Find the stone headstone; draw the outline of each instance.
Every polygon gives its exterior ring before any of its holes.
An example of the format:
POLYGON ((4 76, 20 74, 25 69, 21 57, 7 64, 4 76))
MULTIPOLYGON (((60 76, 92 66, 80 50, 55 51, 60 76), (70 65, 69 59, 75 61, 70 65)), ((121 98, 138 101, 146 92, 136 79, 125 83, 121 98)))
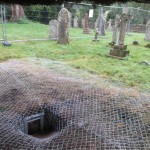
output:
POLYGON ((109 55, 114 57, 121 58, 127 56, 125 55, 129 55, 129 51, 127 49, 127 45, 124 45, 125 36, 126 32, 126 28, 128 20, 130 19, 130 15, 128 15, 124 13, 123 13, 120 18, 120 24, 119 22, 120 29, 118 42, 118 46, 117 44, 115 45, 114 45, 113 49, 110 50, 109 55))
POLYGON ((124 45, 124 43, 126 32, 127 23, 129 19, 129 15, 128 15, 124 13, 123 13, 120 18, 120 28, 119 39, 118 44, 120 45, 124 45))
POLYGON ((101 13, 100 16, 98 18, 97 23, 97 27, 100 34, 101 35, 105 35, 105 25, 106 21, 103 15, 101 13))
POLYGON ((49 34, 49 38, 52 39, 58 39, 58 21, 56 20, 51 20, 49 23, 49 32, 50 30, 49 34))
POLYGON ((119 23, 120 19, 118 15, 117 15, 115 19, 114 20, 113 19, 111 23, 113 34, 112 38, 112 42, 113 46, 115 43, 116 45, 117 39, 119 28, 119 23))
POLYGON ((89 34, 90 33, 89 22, 89 16, 87 12, 85 15, 85 24, 83 32, 85 34, 89 34))
POLYGON ((112 25, 111 27, 112 21, 110 18, 108 22, 108 26, 107 30, 112 31, 112 25))
POLYGON ((71 20, 72 22, 72 12, 71 14, 68 10, 69 14, 69 27, 72 27, 71 20))
POLYGON ((146 25, 145 40, 147 41, 150 41, 150 20, 149 20, 146 25))
POLYGON ((78 17, 75 17, 73 23, 74 21, 74 27, 77 28, 78 28, 78 17))
POLYGON ((62 8, 58 15, 58 39, 57 43, 60 44, 69 44, 69 12, 66 8, 62 8))
POLYGON ((81 22, 81 26, 84 30, 85 26, 85 19, 82 19, 81 22))

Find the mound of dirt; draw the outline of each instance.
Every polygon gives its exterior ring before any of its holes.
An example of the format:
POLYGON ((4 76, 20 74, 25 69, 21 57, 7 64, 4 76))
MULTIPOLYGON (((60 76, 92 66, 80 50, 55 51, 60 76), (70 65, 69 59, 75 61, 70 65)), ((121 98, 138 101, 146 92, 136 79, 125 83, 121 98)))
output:
POLYGON ((107 82, 104 81, 96 84, 98 78, 90 78, 94 76, 92 75, 87 80, 78 76, 69 75, 74 73, 72 68, 69 74, 68 69, 62 71, 62 68, 58 68, 50 66, 48 67, 35 64, 35 63, 23 60, 12 60, 0 64, 0 142, 1 149, 60 149, 64 150, 79 149, 93 150, 110 149, 149 149, 149 143, 150 137, 149 133, 150 109, 149 94, 141 93, 137 91, 112 86, 108 86, 107 82), (24 119, 28 117, 32 119, 27 123, 31 126, 30 130, 35 129, 41 130, 39 118, 33 118, 37 114, 44 113, 44 131, 35 133, 31 135, 25 133, 26 128, 24 119), (42 135, 45 131, 46 134, 42 135))

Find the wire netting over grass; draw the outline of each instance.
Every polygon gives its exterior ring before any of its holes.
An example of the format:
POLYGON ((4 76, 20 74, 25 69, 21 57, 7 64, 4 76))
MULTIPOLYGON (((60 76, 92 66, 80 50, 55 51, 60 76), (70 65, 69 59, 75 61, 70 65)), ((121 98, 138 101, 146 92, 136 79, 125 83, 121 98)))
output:
POLYGON ((84 150, 119 149, 145 149, 149 150, 150 134, 149 130, 150 112, 149 114, 150 105, 149 101, 150 95, 129 90, 106 86, 103 84, 94 84, 94 79, 89 82, 81 78, 79 79, 65 74, 56 69, 50 69, 25 61, 18 61, 14 60, 14 61, 5 62, 0 64, 0 133, 0 146, 2 150, 15 149, 42 149, 65 150, 80 149, 84 150), (43 111, 45 112, 44 125, 45 130, 51 128, 53 129, 54 133, 46 137, 38 138, 40 137, 25 134, 24 131, 23 119, 28 116, 34 115, 43 111))

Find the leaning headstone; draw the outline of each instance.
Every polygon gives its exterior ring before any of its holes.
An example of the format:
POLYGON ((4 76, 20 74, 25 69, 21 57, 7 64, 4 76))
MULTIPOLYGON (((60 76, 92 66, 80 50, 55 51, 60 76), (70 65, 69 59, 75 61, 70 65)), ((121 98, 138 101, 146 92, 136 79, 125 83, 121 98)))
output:
POLYGON ((145 40, 147 41, 150 41, 150 19, 146 25, 145 40))
POLYGON ((78 17, 75 17, 73 23, 74 21, 74 28, 78 28, 78 17))
POLYGON ((98 18, 97 23, 97 27, 100 34, 101 35, 105 35, 105 25, 106 21, 103 15, 101 13, 100 16, 98 18))
POLYGON ((89 16, 87 12, 85 15, 85 24, 83 32, 85 34, 90 34, 89 21, 89 16))
POLYGON ((59 23, 58 32, 58 39, 57 43, 60 44, 69 44, 69 12, 66 8, 62 8, 58 15, 58 25, 59 23))
POLYGON ((126 32, 126 28, 128 20, 129 18, 130 20, 130 16, 124 13, 124 14, 121 15, 120 20, 120 30, 119 34, 118 45, 114 45, 113 49, 110 50, 109 55, 110 56, 111 56, 115 57, 120 58, 124 57, 129 54, 129 51, 127 49, 127 45, 124 45, 125 36, 126 32))
POLYGON ((51 20, 49 23, 49 29, 50 33, 49 31, 49 37, 50 39, 54 39, 54 40, 58 39, 58 21, 56 20, 51 20))

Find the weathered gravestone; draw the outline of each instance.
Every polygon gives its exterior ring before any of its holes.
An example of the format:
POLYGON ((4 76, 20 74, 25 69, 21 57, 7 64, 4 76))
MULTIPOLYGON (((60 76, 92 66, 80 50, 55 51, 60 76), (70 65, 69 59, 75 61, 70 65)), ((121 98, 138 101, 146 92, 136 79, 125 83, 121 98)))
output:
POLYGON ((107 29, 108 31, 112 31, 112 21, 113 20, 109 19, 108 24, 108 28, 107 29))
POLYGON ((90 34, 89 21, 89 16, 87 12, 85 15, 85 24, 83 32, 85 34, 90 34))
POLYGON ((127 45, 124 45, 125 36, 126 32, 126 28, 128 20, 129 18, 130 20, 130 15, 128 15, 124 13, 124 14, 121 15, 120 20, 120 30, 119 34, 118 45, 114 45, 113 49, 110 50, 109 55, 111 56, 115 56, 119 58, 125 57, 125 56, 129 54, 129 51, 127 49, 127 45))
POLYGON ((99 32, 97 31, 99 30, 95 29, 95 35, 93 40, 91 41, 95 42, 99 42, 98 37, 99 32))
POLYGON ((84 30, 85 26, 85 19, 82 19, 81 22, 81 28, 83 28, 84 30))
POLYGON ((78 17, 75 17, 73 23, 74 23, 73 27, 75 28, 78 28, 78 17))
POLYGON ((54 39, 54 40, 58 39, 58 21, 56 20, 51 20, 49 23, 49 29, 50 33, 49 31, 49 37, 50 39, 54 39))
POLYGON ((145 40, 147 41, 150 41, 150 20, 149 20, 146 25, 145 40))
POLYGON ((72 12, 71 14, 68 10, 69 14, 69 27, 72 27, 72 22, 71 24, 72 20, 72 12))
POLYGON ((69 44, 69 12, 66 8, 62 8, 58 15, 58 39, 57 43, 60 44, 69 44))
POLYGON ((117 39, 119 28, 119 26, 120 18, 117 14, 115 19, 111 21, 112 31, 113 31, 112 42, 109 43, 109 45, 114 46, 116 44, 117 40, 117 39))
POLYGON ((100 34, 101 35, 105 35, 105 27, 106 21, 103 15, 101 13, 97 20, 97 27, 100 34))

